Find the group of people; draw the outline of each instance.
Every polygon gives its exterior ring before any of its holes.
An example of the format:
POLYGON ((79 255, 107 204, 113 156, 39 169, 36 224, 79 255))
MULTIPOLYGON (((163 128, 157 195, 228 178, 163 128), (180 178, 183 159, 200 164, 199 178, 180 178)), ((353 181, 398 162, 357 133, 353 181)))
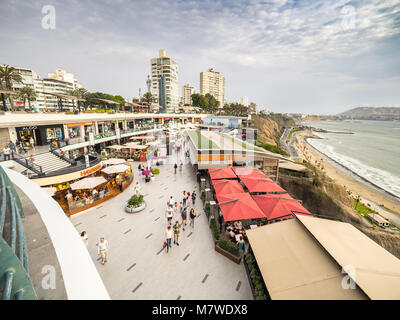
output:
MULTIPOLYGON (((2 148, 3 159, 4 161, 11 160, 11 156, 16 152, 20 153, 24 152, 26 154, 27 152, 24 146, 24 141, 17 140, 15 143, 13 141, 9 141, 9 143, 5 145, 3 149, 2 148)), ((34 149, 35 147, 34 140, 31 136, 29 140, 29 145, 34 149)))
POLYGON ((240 221, 236 222, 232 223, 234 224, 226 224, 225 227, 225 235, 228 239, 234 243, 236 243, 240 249, 244 252, 245 250, 245 241, 248 241, 247 236, 245 230, 242 225, 243 224, 240 221))
MULTIPOLYGON (((165 216, 167 220, 167 229, 164 236, 164 246, 168 252, 172 245, 172 237, 174 243, 179 247, 179 242, 180 228, 184 231, 187 224, 188 212, 188 208, 191 200, 193 206, 194 206, 196 201, 197 195, 194 190, 190 195, 190 192, 183 191, 183 196, 182 200, 179 204, 174 199, 172 195, 167 203, 167 207, 165 211, 165 216), (171 223, 174 218, 176 219, 174 224, 171 223), (179 214, 180 216, 180 224, 179 221, 179 214)), ((189 220, 190 218, 189 226, 194 227, 194 222, 197 215, 193 207, 189 210, 189 220)))
POLYGON ((103 199, 107 192, 107 188, 105 187, 101 187, 98 191, 95 187, 91 192, 87 191, 81 192, 79 191, 74 193, 76 194, 74 196, 70 190, 68 190, 65 196, 66 199, 70 208, 75 201, 75 203, 81 201, 83 206, 92 203, 99 199, 103 199))
MULTIPOLYGON (((99 242, 96 245, 98 249, 98 254, 101 258, 103 266, 107 261, 108 245, 108 241, 103 237, 101 237, 99 242)), ((88 246, 88 239, 89 239, 87 234, 84 230, 81 234, 82 241, 83 241, 86 246, 87 248, 88 246)))

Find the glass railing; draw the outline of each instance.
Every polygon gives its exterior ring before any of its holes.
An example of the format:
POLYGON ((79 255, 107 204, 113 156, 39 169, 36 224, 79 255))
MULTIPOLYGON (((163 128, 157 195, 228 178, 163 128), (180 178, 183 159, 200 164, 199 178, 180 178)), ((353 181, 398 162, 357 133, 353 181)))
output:
POLYGON ((12 183, 2 167, 0 165, 0 260, 0 296, 2 300, 36 300, 37 298, 32 282, 29 275, 29 267, 27 243, 22 221, 24 214, 21 202, 17 193, 12 183))

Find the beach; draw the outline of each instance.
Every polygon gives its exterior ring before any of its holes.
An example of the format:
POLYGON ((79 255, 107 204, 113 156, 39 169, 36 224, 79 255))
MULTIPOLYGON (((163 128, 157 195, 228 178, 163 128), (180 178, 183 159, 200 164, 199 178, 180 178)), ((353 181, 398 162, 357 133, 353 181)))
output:
POLYGON ((362 199, 361 201, 366 204, 370 204, 371 208, 378 211, 381 215, 390 220, 396 225, 400 227, 400 200, 381 189, 364 180, 338 163, 328 157, 307 143, 306 138, 313 135, 310 131, 297 132, 297 146, 302 157, 314 165, 317 163, 320 163, 326 175, 336 182, 338 184, 346 187, 355 196, 359 195, 362 199), (382 205, 390 210, 392 211, 385 210, 382 205))

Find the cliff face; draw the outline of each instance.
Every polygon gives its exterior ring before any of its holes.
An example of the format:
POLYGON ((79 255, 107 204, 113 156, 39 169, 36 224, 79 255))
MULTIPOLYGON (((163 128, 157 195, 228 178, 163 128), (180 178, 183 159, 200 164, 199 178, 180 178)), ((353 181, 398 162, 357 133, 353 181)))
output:
POLYGON ((282 115, 278 114, 270 114, 272 115, 258 116, 253 116, 253 123, 257 126, 258 130, 258 137, 264 142, 270 144, 274 146, 279 146, 279 141, 282 134, 286 126, 287 127, 291 127, 296 125, 294 119, 286 117, 282 115))

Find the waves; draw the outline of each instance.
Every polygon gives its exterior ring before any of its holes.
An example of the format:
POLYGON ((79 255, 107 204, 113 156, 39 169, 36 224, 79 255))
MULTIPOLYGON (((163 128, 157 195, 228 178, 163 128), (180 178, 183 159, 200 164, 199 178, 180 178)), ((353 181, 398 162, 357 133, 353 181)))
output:
POLYGON ((390 172, 369 166, 359 160, 349 156, 338 153, 334 147, 325 143, 324 140, 318 139, 307 139, 308 143, 316 149, 341 165, 362 178, 366 180, 375 186, 380 188, 397 197, 400 198, 400 177, 394 175, 390 172))

